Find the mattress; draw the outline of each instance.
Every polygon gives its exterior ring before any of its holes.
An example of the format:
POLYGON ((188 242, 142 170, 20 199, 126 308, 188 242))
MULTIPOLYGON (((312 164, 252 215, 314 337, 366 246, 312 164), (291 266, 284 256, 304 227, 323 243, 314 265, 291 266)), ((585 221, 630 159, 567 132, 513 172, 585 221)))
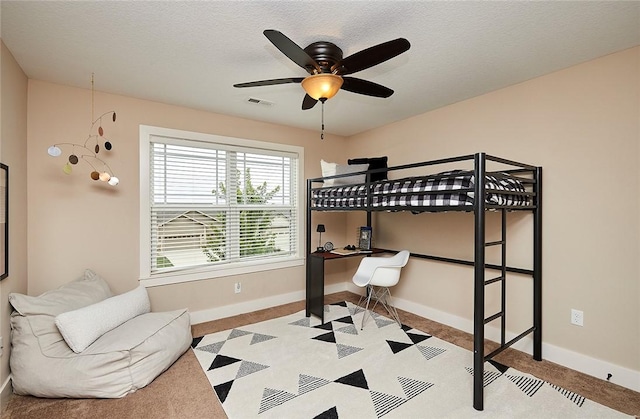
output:
MULTIPOLYGON (((474 202, 474 175, 472 171, 454 170, 431 175, 373 182, 368 186, 363 184, 313 188, 311 196, 311 208, 316 210, 327 209, 361 209, 368 208, 396 210, 408 209, 412 210, 447 209, 455 209, 472 210, 474 202)), ((486 176, 485 186, 486 190, 486 204, 507 207, 520 207, 530 205, 530 194, 526 190, 522 181, 506 173, 493 173, 486 176)))

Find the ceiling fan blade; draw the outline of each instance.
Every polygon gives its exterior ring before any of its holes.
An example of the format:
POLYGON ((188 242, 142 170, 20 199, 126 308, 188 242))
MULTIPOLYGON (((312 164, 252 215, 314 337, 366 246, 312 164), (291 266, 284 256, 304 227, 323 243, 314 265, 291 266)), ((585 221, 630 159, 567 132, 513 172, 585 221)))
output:
POLYGON ((285 78, 265 80, 257 81, 242 83, 235 84, 232 86, 239 88, 248 87, 265 86, 282 84, 293 83, 301 83, 304 78, 300 77, 295 77, 293 78, 285 78))
POLYGON ((352 77, 343 77, 343 84, 340 89, 354 93, 377 97, 386 98, 392 95, 395 92, 391 89, 376 83, 361 79, 352 77))
POLYGON ((314 74, 314 69, 320 72, 321 68, 312 57, 307 54, 303 49, 282 33, 276 30, 272 30, 268 29, 263 32, 266 37, 271 41, 273 45, 277 47, 281 52, 295 63, 311 74, 314 74))
POLYGON ((303 100, 302 105, 302 110, 307 110, 313 108, 318 101, 307 94, 306 94, 303 100))
POLYGON ((348 75, 374 66, 390 59, 408 50, 411 47, 409 41, 403 38, 400 38, 376 45, 351 55, 345 58, 334 66, 337 68, 331 70, 337 70, 337 74, 348 75))

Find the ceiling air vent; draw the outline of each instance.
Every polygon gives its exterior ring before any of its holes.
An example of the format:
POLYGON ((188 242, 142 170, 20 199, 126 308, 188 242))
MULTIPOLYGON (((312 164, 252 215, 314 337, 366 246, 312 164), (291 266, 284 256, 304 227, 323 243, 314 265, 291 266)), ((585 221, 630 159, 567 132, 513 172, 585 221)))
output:
POLYGON ((248 102, 252 104, 258 104, 262 105, 269 106, 273 105, 273 102, 271 102, 261 99, 251 97, 247 99, 247 103, 248 102))

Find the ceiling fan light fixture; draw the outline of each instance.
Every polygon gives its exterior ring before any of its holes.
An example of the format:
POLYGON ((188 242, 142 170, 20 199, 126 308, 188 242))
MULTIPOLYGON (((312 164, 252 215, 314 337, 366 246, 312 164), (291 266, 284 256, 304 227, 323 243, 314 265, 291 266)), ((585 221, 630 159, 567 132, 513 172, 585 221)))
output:
POLYGON ((343 83, 342 77, 334 74, 322 73, 324 74, 318 74, 306 77, 301 83, 302 87, 308 95, 314 99, 319 100, 322 98, 329 99, 336 95, 343 83))

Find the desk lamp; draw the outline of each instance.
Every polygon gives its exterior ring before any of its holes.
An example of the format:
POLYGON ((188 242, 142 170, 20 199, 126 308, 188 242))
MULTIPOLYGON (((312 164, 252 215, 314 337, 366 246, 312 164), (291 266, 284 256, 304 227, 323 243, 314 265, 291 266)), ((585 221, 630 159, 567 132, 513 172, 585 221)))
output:
POLYGON ((319 239, 318 246, 316 250, 316 252, 324 252, 324 249, 322 245, 321 244, 321 237, 322 233, 326 231, 325 229, 325 225, 323 224, 318 224, 317 227, 316 231, 319 233, 319 239))

